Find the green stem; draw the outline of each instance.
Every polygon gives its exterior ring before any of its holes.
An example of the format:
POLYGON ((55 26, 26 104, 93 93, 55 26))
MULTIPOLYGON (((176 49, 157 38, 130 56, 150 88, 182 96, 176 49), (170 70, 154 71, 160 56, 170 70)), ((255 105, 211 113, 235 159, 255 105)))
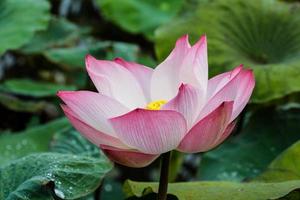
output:
POLYGON ((161 169, 159 185, 158 194, 158 200, 166 200, 167 195, 168 183, 169 165, 170 158, 171 152, 167 152, 161 155, 161 169))

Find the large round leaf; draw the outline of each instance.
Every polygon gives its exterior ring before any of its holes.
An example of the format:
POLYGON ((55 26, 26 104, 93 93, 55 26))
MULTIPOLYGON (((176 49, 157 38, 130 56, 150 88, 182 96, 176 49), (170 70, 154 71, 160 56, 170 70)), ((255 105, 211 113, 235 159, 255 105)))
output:
POLYGON ((113 167, 107 160, 69 154, 49 153, 41 153, 39 154, 33 154, 12 162, 0 168, 0 199, 9 200, 19 199, 21 200, 34 199, 44 194, 44 199, 53 199, 47 191, 47 185, 54 183, 54 193, 59 197, 63 199, 74 199, 85 196, 95 190, 99 185, 101 180, 106 173, 113 167))
POLYGON ((98 187, 103 176, 112 168, 112 164, 96 146, 92 144, 71 128, 67 120, 64 118, 45 125, 33 128, 19 134, 7 134, 1 138, 4 156, 0 160, 7 163, 0 168, 0 179, 5 181, 0 182, 0 199, 10 200, 18 197, 18 199, 41 199, 45 200, 52 199, 53 192, 62 199, 73 199, 85 196, 91 193, 98 187), (37 152, 43 152, 48 150, 50 145, 51 153, 31 154, 37 152), (12 161, 12 160, 20 157, 20 159, 12 161), (54 138, 50 144, 51 138, 54 138))
POLYGON ((35 32, 41 30, 46 29, 50 16, 49 10, 50 6, 47 0, 0 0, 0 28, 0 55, 4 53, 7 49, 8 50, 16 49, 28 42, 33 36, 35 32))
MULTIPOLYGON (((101 153, 96 145, 94 145, 82 136, 81 137, 80 133, 72 129, 67 129, 64 131, 58 132, 58 133, 54 135, 53 140, 51 143, 50 147, 51 151, 52 151, 65 154, 71 154, 99 158, 101 153)), ((102 156, 103 159, 106 156, 102 156)))
POLYGON ((13 134, 9 133, 0 133, 0 165, 7 163, 12 160, 25 156, 32 153, 43 152, 47 151, 49 147, 49 143, 53 136, 53 135, 70 128, 70 124, 66 118, 62 118, 50 122, 46 124, 33 127, 21 132, 17 132, 13 134))
MULTIPOLYGON (((300 180, 296 181, 290 181, 278 183, 245 183, 223 182, 195 182, 177 183, 173 183, 169 184, 168 193, 177 196, 181 200, 246 200, 259 200, 276 199, 283 198, 288 195, 289 192, 295 191, 298 198, 300 197, 300 192, 294 190, 299 190, 300 186, 300 180)), ((128 197, 140 197, 153 192, 157 193, 158 183, 153 183, 141 182, 127 181, 124 186, 124 190, 128 197)))
POLYGON ((282 2, 271 0, 266 1, 262 0, 245 1, 239 0, 217 0, 213 1, 202 1, 193 14, 179 17, 170 23, 159 28, 156 33, 156 50, 157 54, 160 59, 164 58, 170 51, 173 47, 177 38, 184 34, 189 33, 193 41, 197 40, 199 36, 206 33, 208 37, 209 61, 211 74, 215 74, 223 72, 232 68, 242 63, 254 70, 256 82, 256 87, 252 99, 253 102, 264 102, 279 98, 291 93, 300 91, 300 14, 299 9, 292 10, 289 5, 282 2))

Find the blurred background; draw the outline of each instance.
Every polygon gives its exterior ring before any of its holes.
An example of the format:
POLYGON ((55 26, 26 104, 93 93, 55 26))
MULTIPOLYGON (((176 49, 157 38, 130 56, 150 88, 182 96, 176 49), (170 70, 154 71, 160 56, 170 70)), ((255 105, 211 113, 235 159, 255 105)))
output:
POLYGON ((128 179, 142 181, 157 181, 159 173, 159 162, 155 162, 146 168, 133 169, 117 165, 113 168, 98 149, 83 138, 73 129, 64 116, 59 106, 60 101, 56 96, 57 90, 95 90, 85 70, 84 58, 87 53, 99 59, 111 59, 118 57, 137 62, 153 68, 169 54, 173 47, 177 38, 188 33, 192 44, 204 33, 208 38, 209 62, 210 76, 230 70, 241 63, 255 71, 256 87, 249 104, 239 118, 237 127, 232 135, 224 144, 206 154, 182 154, 174 151, 172 155, 170 181, 223 180, 240 182, 256 180, 271 181, 296 180, 300 179, 300 134, 300 1, 258 0, 245 1, 241 0, 0 0, 0 181, 0 199, 9 199, 9 195, 24 199, 51 199, 55 198, 78 199, 124 199, 126 195, 122 190, 122 183, 128 179), (92 166, 99 161, 101 169, 92 166), (98 185, 103 177, 102 184, 98 185), (110 171, 104 178, 104 174, 110 171))

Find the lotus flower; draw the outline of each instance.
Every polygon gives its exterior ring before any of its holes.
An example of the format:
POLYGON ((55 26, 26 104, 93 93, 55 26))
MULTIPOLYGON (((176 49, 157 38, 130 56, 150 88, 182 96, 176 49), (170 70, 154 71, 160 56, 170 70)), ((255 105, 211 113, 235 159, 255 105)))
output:
POLYGON ((98 60, 89 55, 86 58, 86 67, 89 75, 99 92, 83 91, 61 91, 57 94, 65 103, 62 108, 66 116, 77 130, 93 143, 100 147, 110 159, 117 163, 132 167, 143 167, 148 165, 161 154, 175 149, 182 152, 192 153, 208 151, 223 142, 230 134, 234 128, 236 118, 248 102, 255 84, 254 77, 252 71, 239 66, 232 70, 214 77, 208 80, 207 43, 206 36, 202 36, 196 44, 190 47, 187 34, 177 40, 175 48, 165 60, 153 70, 142 65, 117 58, 113 61, 98 60))

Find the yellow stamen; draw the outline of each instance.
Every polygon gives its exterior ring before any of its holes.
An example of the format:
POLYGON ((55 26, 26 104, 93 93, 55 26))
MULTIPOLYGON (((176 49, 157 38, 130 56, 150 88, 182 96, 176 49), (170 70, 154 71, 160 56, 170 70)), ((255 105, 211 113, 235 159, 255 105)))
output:
POLYGON ((161 105, 162 106, 168 102, 164 100, 158 100, 156 101, 150 102, 146 107, 146 109, 153 110, 159 110, 161 109, 161 105))

